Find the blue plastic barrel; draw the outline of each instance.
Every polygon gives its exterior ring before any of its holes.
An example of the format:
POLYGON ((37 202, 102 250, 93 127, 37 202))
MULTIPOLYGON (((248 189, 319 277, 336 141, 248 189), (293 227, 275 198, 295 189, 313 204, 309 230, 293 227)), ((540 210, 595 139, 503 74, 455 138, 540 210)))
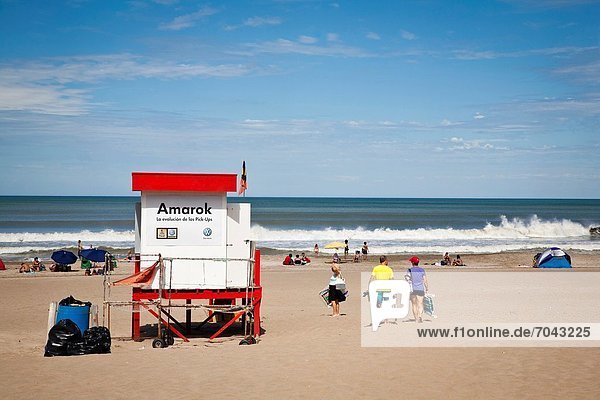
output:
POLYGON ((72 320, 79 328, 82 334, 89 328, 90 305, 81 305, 79 306, 75 305, 71 306, 65 305, 59 305, 57 314, 56 323, 57 323, 61 320, 68 319, 72 320))

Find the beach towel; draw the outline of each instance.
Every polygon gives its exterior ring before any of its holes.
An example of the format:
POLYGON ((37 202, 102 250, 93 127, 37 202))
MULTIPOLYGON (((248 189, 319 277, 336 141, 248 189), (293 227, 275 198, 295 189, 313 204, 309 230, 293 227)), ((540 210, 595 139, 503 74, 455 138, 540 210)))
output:
POLYGON ((323 289, 319 292, 319 294, 320 298, 322 299, 326 306, 330 307, 330 303, 328 299, 329 294, 328 296, 329 288, 327 287, 323 289))
POLYGON ((423 303, 424 311, 427 315, 429 315, 434 318, 437 318, 436 314, 435 316, 434 299, 435 295, 434 294, 426 293, 424 297, 423 303))

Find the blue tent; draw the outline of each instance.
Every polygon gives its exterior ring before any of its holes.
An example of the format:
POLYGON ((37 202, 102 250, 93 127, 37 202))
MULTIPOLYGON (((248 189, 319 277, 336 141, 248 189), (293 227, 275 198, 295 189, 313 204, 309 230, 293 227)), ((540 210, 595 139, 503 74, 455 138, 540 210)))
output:
POLYGON ((564 251, 557 247, 553 247, 548 249, 541 253, 537 259, 535 267, 538 268, 571 268, 571 257, 564 251))

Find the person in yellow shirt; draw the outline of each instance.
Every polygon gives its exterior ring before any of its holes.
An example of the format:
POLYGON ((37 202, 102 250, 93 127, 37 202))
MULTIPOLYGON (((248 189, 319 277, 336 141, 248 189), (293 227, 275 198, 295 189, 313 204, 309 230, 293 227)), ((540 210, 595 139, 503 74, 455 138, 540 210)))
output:
MULTIPOLYGON (((386 256, 383 254, 380 258, 380 264, 373 268, 369 283, 374 280, 389 280, 393 279, 393 271, 388 265, 388 261, 386 256)), ((383 297, 385 292, 390 292, 388 291, 377 291, 378 296, 377 297, 377 307, 380 308, 383 301, 383 297)))

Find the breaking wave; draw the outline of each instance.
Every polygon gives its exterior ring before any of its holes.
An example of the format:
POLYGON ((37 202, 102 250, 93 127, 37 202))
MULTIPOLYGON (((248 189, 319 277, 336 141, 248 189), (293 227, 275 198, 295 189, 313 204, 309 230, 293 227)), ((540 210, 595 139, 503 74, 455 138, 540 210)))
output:
POLYGON ((561 220, 545 221, 534 215, 526 220, 515 218, 510 220, 502 215, 500 223, 496 225, 489 223, 478 229, 434 228, 402 229, 381 228, 370 230, 359 227, 352 229, 342 229, 328 228, 320 230, 280 229, 272 229, 254 225, 252 232, 253 238, 263 246, 276 249, 311 250, 316 242, 321 246, 331 241, 349 240, 351 251, 359 250, 363 241, 367 241, 372 252, 377 253, 432 252, 444 252, 451 248, 453 252, 476 253, 483 253, 537 248, 557 245, 567 248, 586 250, 600 250, 600 241, 590 240, 589 227, 566 219, 561 220))
MULTIPOLYGON (((351 251, 359 250, 364 241, 368 242, 371 253, 441 253, 445 251, 468 253, 481 253, 540 248, 554 245, 568 249, 591 250, 600 250, 600 240, 589 237, 589 227, 567 219, 557 220, 543 220, 534 215, 528 219, 501 217, 498 224, 488 223, 481 228, 461 229, 451 227, 441 228, 396 229, 384 227, 370 230, 360 227, 348 229, 330 227, 322 229, 278 229, 255 225, 251 229, 251 239, 257 242, 260 247, 281 250, 312 250, 316 242, 322 249, 327 242, 349 240, 351 251)), ((100 246, 122 249, 133 247, 135 238, 134 230, 120 231, 108 229, 101 231, 56 232, 38 233, 32 232, 10 233, 0 233, 0 254, 12 253, 16 254, 31 251, 47 251, 63 248, 75 248, 78 240, 82 240, 85 246, 100 246)))

